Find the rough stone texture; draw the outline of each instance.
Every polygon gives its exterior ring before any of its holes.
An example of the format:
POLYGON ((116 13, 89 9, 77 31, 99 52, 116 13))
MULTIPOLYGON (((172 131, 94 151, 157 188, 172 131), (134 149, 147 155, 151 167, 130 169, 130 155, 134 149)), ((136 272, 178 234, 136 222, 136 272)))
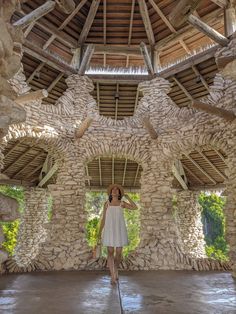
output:
MULTIPOLYGON (((236 151, 235 121, 229 123, 218 117, 187 108, 178 108, 167 95, 171 84, 163 78, 156 78, 151 81, 141 83, 139 87, 145 95, 140 101, 134 116, 121 121, 117 121, 99 115, 95 101, 90 94, 93 88, 92 81, 85 76, 73 75, 67 78, 68 89, 55 105, 43 105, 39 100, 26 105, 27 114, 26 123, 10 127, 0 146, 2 151, 10 139, 24 139, 29 143, 36 144, 52 154, 59 167, 56 185, 49 186, 49 192, 53 198, 53 212, 51 221, 47 225, 47 237, 37 246, 34 254, 27 254, 25 243, 27 231, 35 240, 33 228, 39 228, 40 222, 36 223, 33 218, 37 211, 37 203, 41 201, 41 196, 33 197, 36 207, 30 206, 27 218, 22 226, 24 236, 18 245, 22 264, 18 265, 13 257, 5 263, 9 271, 31 271, 37 269, 97 269, 105 267, 106 262, 103 258, 91 259, 92 253, 86 242, 85 235, 86 214, 84 210, 85 180, 84 166, 90 161, 99 156, 124 157, 138 162, 143 168, 141 180, 141 241, 138 247, 120 264, 123 269, 194 269, 198 270, 217 269, 229 269, 232 264, 236 265, 235 251, 236 247, 236 212, 235 205, 236 171, 234 166, 236 161, 236 151), (228 200, 225 211, 227 219, 227 234, 231 252, 231 262, 227 264, 204 258, 202 233, 199 221, 199 212, 194 193, 179 192, 179 215, 177 223, 173 211, 172 197, 175 192, 172 188, 173 176, 171 170, 175 160, 195 149, 202 150, 207 148, 224 150, 228 157, 226 161, 229 168, 226 181, 228 200), (81 139, 75 140, 74 135, 75 131, 86 117, 91 117, 93 122, 81 139), (151 139, 142 125, 143 116, 149 116, 154 129, 158 131, 159 137, 155 140, 151 139), (190 213, 196 216, 191 221, 190 213), (188 238, 193 240, 189 243, 185 243, 188 238), (188 230, 187 234, 183 237, 184 230, 188 230), (191 205, 188 209, 188 200, 191 205)), ((208 96, 204 98, 204 102, 236 112, 236 81, 224 78, 221 74, 217 74, 208 96)), ((15 89, 27 88, 18 73, 11 82, 15 89)), ((3 162, 3 155, 0 155, 0 166, 3 162)), ((45 206, 43 210, 45 216, 45 206)))
POLYGON ((204 238, 203 227, 201 219, 201 211, 202 209, 198 201, 198 197, 199 193, 191 191, 182 191, 176 194, 176 206, 173 213, 175 215, 176 221, 180 235, 180 237, 182 240, 184 253, 194 258, 206 258, 205 249, 205 242, 204 238))

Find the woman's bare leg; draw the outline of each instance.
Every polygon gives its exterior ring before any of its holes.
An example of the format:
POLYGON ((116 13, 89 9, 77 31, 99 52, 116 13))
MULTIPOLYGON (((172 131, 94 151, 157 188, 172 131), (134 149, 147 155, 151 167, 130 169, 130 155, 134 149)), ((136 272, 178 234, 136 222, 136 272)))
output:
POLYGON ((122 258, 122 247, 118 247, 116 248, 115 261, 114 259, 115 272, 116 280, 118 280, 118 268, 122 258))
POLYGON ((108 257, 107 261, 110 272, 111 278, 111 282, 114 283, 115 283, 116 279, 115 273, 114 260, 114 247, 107 247, 108 257))

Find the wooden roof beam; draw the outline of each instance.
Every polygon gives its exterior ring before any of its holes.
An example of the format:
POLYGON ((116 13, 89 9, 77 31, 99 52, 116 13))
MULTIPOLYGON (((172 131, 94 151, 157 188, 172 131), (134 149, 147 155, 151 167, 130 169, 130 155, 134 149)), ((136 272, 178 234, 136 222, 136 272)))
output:
POLYGON ((222 35, 211 27, 209 26, 200 19, 197 17, 191 14, 190 14, 187 19, 188 22, 200 31, 209 37, 222 46, 227 46, 229 42, 229 39, 222 35))
POLYGON ((153 46, 155 45, 155 39, 151 24, 151 23, 148 12, 147 6, 145 0, 138 0, 139 7, 142 18, 145 28, 148 39, 150 45, 153 46))
POLYGON ((153 76, 155 75, 154 71, 150 56, 148 52, 148 50, 146 44, 143 42, 141 42, 140 45, 141 54, 143 55, 144 61, 147 68, 149 74, 153 76))
POLYGON ((227 121, 231 122, 232 121, 236 118, 236 116, 233 111, 227 110, 223 108, 221 108, 204 103, 197 100, 193 100, 191 106, 196 109, 207 113, 213 115, 215 115, 226 120, 227 121))
POLYGON ((93 0, 90 7, 88 15, 85 22, 82 30, 79 37, 79 41, 78 41, 81 46, 84 42, 85 42, 90 29, 92 25, 94 19, 97 12, 98 7, 100 3, 100 0, 93 0))
POLYGON ((219 174, 224 180, 227 180, 227 177, 218 170, 215 166, 205 155, 206 154, 202 154, 204 153, 198 150, 198 152, 203 159, 219 174))
POLYGON ((84 179, 88 181, 88 184, 90 187, 91 183, 89 174, 88 165, 86 165, 85 167, 86 171, 86 175, 87 177, 88 178, 84 179))
POLYGON ((99 112, 100 112, 100 85, 98 81, 96 84, 97 99, 97 103, 99 112))
POLYGON ((210 0, 213 2, 218 5, 218 6, 222 8, 226 8, 228 1, 229 0, 210 0))
POLYGON ((41 153, 37 155, 29 162, 19 170, 12 175, 12 179, 13 178, 17 176, 22 172, 28 168, 28 166, 32 165, 32 163, 33 163, 39 158, 43 156, 44 156, 45 153, 43 153, 45 152, 41 153))
POLYGON ((158 135, 151 122, 150 123, 150 118, 148 117, 144 117, 142 121, 144 126, 148 132, 151 138, 153 139, 157 139, 158 135))
POLYGON ((58 166, 56 162, 51 169, 49 171, 42 179, 38 184, 39 187, 43 187, 52 177, 56 172, 58 170, 58 166))
POLYGON ((31 186, 35 186, 36 185, 32 183, 24 180, 10 179, 1 179, 0 182, 1 185, 17 186, 23 186, 27 187, 31 186))
POLYGON ((24 151, 24 152, 20 154, 21 155, 9 165, 5 168, 4 167, 3 173, 4 173, 11 168, 13 167, 11 166, 13 166, 28 154, 30 150, 31 152, 32 148, 32 147, 28 148, 24 151))
POLYGON ((125 162, 123 174, 122 185, 123 187, 125 183, 126 170, 127 168, 127 158, 125 158, 125 162))
POLYGON ((203 167, 198 166, 200 165, 188 155, 184 153, 183 155, 193 163, 206 177, 214 184, 218 183, 203 169, 201 168, 203 167))
MULTIPOLYGON (((186 36, 190 37, 191 35, 196 33, 196 28, 189 24, 181 28, 175 33, 173 33, 166 37, 158 41, 155 45, 155 50, 160 51, 167 47, 171 45, 171 47, 174 43, 179 42, 180 39, 184 39, 186 36)), ((208 24, 216 20, 223 23, 224 19, 222 9, 219 8, 212 12, 206 15, 201 18, 202 21, 208 24)))
POLYGON ((171 23, 174 27, 178 27, 184 23, 187 19, 189 15, 190 14, 195 11, 201 0, 179 0, 178 2, 172 11, 169 15, 169 19, 171 23))
POLYGON ((160 17, 170 30, 171 32, 176 33, 176 31, 172 24, 170 22, 162 12, 158 6, 155 2, 154 0, 149 0, 149 2, 160 17))
POLYGON ((25 81, 29 84, 36 74, 38 74, 42 68, 43 68, 46 63, 45 62, 41 62, 35 69, 31 74, 27 80, 25 81))
POLYGON ((56 85, 61 79, 63 77, 64 73, 59 73, 57 77, 53 80, 47 89, 47 92, 50 92, 56 85))
POLYGON ((214 150, 224 163, 226 163, 226 161, 224 157, 219 151, 214 149, 214 150))
POLYGON ((134 114, 138 105, 139 95, 139 88, 137 85, 137 88, 135 100, 134 112, 134 114))
POLYGON ((198 176, 193 173, 187 166, 182 163, 184 169, 187 170, 188 173, 190 173, 190 175, 196 179, 200 184, 204 185, 204 182, 199 178, 198 177, 198 176))
POLYGON ((91 59, 94 52, 94 46, 93 44, 89 44, 86 48, 85 52, 82 59, 78 72, 79 75, 84 75, 86 70, 88 67, 91 59))
POLYGON ((199 77, 202 83, 208 92, 209 92, 209 87, 206 81, 202 75, 200 73, 197 67, 198 66, 193 65, 192 68, 197 77, 199 77))
POLYGON ((8 157, 20 144, 20 142, 16 142, 18 143, 14 144, 12 148, 5 154, 4 153, 4 158, 5 160, 7 156, 8 157))
POLYGON ((134 187, 136 184, 136 183, 139 171, 140 167, 139 163, 137 166, 137 168, 134 180, 133 185, 134 187))
POLYGON ((78 139, 82 137, 87 129, 88 129, 91 124, 93 120, 91 117, 86 117, 84 121, 82 121, 79 127, 75 129, 75 138, 78 139))
POLYGON ((48 91, 44 89, 40 90, 39 90, 23 94, 19 95, 14 101, 19 104, 26 104, 33 101, 37 101, 42 99, 48 97, 48 91))
POLYGON ((192 102, 193 98, 191 95, 186 89, 179 81, 174 75, 173 77, 172 77, 175 82, 180 88, 189 99, 190 100, 191 100, 192 102))
POLYGON ((117 120, 118 112, 119 97, 119 83, 117 83, 116 86, 115 102, 115 120, 117 120))
POLYGON ((99 172, 100 186, 102 186, 102 176, 101 163, 101 159, 99 156, 98 158, 99 172))
POLYGON ((103 0, 103 42, 105 46, 106 42, 106 23, 107 25, 106 20, 106 10, 107 12, 106 5, 106 0, 103 0))
POLYGON ((128 44, 129 46, 131 43, 132 32, 133 24, 134 8, 135 4, 135 0, 132 0, 131 11, 130 18, 129 29, 128 44))
POLYGON ((37 20, 51 11, 55 8, 56 4, 54 1, 46 1, 45 3, 33 11, 23 17, 14 23, 13 26, 24 27, 32 23, 32 22, 37 20))

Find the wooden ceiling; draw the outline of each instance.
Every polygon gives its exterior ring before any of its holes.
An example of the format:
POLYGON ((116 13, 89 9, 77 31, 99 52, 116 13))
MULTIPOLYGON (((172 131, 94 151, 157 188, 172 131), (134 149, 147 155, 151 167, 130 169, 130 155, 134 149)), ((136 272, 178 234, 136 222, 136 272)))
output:
MULTIPOLYGON (((180 107, 187 107, 191 100, 200 98, 208 94, 215 75, 218 71, 214 57, 217 47, 214 42, 187 22, 179 27, 173 27, 169 20, 170 15, 176 5, 176 0, 75 0, 76 8, 71 14, 67 15, 56 8, 28 26, 24 28, 25 40, 23 47, 24 52, 22 60, 27 81, 32 90, 47 89, 50 95, 44 100, 44 104, 54 104, 67 88, 65 80, 70 73, 77 73, 75 66, 75 60, 80 63, 87 45, 94 44, 95 49, 90 62, 90 70, 99 70, 100 74, 88 74, 94 82, 94 89, 92 95, 96 101, 100 114, 119 120, 133 115, 137 106, 139 99, 143 96, 137 87, 139 82, 151 78, 147 75, 143 75, 147 69, 139 46, 142 41, 146 44, 154 69, 158 74, 171 82, 172 88, 169 96, 180 107), (112 70, 113 74, 107 75, 102 71, 112 70), (118 71, 125 74, 117 75, 118 71)), ((142 167, 133 161, 119 158, 106 158, 99 156, 86 166, 86 184, 89 189, 102 189, 113 182, 123 184, 126 188, 139 189, 142 167)), ((40 174, 48 154, 37 146, 33 147, 22 141, 10 141, 5 151, 5 165, 3 172, 13 182, 29 185, 38 185, 40 181, 40 174)), ((207 188, 221 186, 225 180, 224 172, 226 165, 224 152, 212 150, 200 152, 195 151, 188 156, 182 156, 181 161, 185 171, 190 188, 207 188)), ((224 32, 224 22, 223 18, 225 1, 202 0, 193 14, 223 35, 224 32)), ((45 0, 29 0, 21 5, 22 9, 15 12, 12 18, 12 23, 45 3, 45 0)), ((55 182, 56 174, 45 185, 55 182)), ((174 180, 173 184, 179 188, 179 183, 174 180)))

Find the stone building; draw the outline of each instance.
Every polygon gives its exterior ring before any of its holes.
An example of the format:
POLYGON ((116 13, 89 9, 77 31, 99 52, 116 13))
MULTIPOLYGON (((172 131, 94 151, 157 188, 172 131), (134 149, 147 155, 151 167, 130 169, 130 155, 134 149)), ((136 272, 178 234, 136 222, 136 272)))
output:
MULTIPOLYGON (((234 1, 181 1, 175 6, 173 1, 119 1, 120 13, 114 1, 36 1, 11 1, 1 1, 1 44, 0 126, 1 130, 0 153, 1 183, 25 186, 25 211, 22 215, 17 246, 13 257, 9 258, 2 252, 2 272, 27 272, 39 270, 65 270, 100 269, 104 267, 104 258, 92 259, 85 235, 86 214, 85 209, 85 192, 91 190, 103 191, 109 183, 121 183, 127 191, 139 191, 141 196, 141 215, 140 244, 122 263, 121 268, 133 270, 180 269, 211 270, 232 269, 232 274, 236 277, 236 167, 236 130, 235 126, 236 78, 235 64, 236 48, 236 17, 234 1), (200 208, 197 199, 200 191, 223 189, 228 201, 225 208, 227 238, 230 248, 230 263, 224 263, 206 258, 200 208), (53 200, 52 219, 48 221, 48 200, 51 196, 53 200), (173 196, 177 198, 173 208, 173 196)), ((1 213, 2 220, 7 221, 17 218, 17 214, 7 218, 1 213)))

